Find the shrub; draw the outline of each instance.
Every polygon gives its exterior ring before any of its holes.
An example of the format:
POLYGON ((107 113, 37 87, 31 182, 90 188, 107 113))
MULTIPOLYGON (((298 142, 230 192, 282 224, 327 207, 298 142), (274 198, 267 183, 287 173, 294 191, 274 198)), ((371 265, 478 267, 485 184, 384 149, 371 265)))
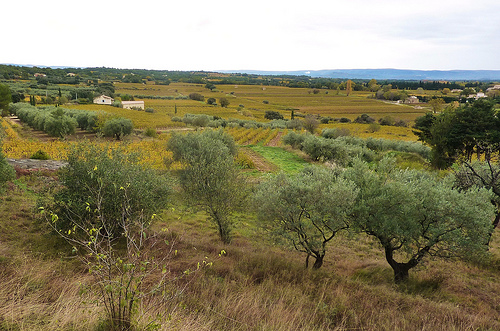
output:
POLYGON ((144 131, 144 135, 148 137, 156 138, 158 135, 157 131, 155 130, 157 129, 152 128, 148 128, 144 131))
POLYGON ((289 145, 296 149, 302 149, 302 144, 304 141, 306 136, 301 134, 298 134, 292 131, 293 132, 290 132, 286 135, 282 137, 282 140, 284 144, 289 145))
POLYGON ((348 118, 343 117, 339 119, 339 122, 342 123, 349 123, 352 121, 348 118))
POLYGON ((211 105, 215 105, 216 103, 216 99, 211 97, 212 98, 208 98, 207 100, 207 104, 211 105))
POLYGON ((223 97, 219 99, 219 104, 220 102, 221 107, 225 107, 227 108, 230 103, 228 99, 224 97, 223 97))
POLYGON ((368 131, 372 133, 380 131, 381 127, 381 125, 377 123, 370 123, 368 129, 368 131))
POLYGON ((38 150, 38 151, 31 155, 30 158, 31 159, 45 160, 49 160, 50 158, 49 154, 42 150, 38 150))
POLYGON ((289 129, 298 130, 302 129, 303 125, 302 121, 298 119, 295 119, 291 120, 286 123, 286 127, 289 129))
POLYGON ((327 129, 323 129, 321 136, 324 138, 333 139, 344 136, 350 136, 350 130, 346 128, 325 128, 327 129))
POLYGON ((199 101, 204 101, 204 96, 198 93, 190 93, 189 95, 189 99, 199 101))
POLYGON ((404 120, 397 120, 394 124, 394 126, 399 127, 408 127, 408 122, 404 120))
POLYGON ((211 119, 210 116, 202 114, 203 115, 198 115, 193 118, 191 124, 197 127, 203 127, 207 126, 207 125, 211 119))
POLYGON ((269 104, 269 101, 267 100, 263 100, 264 105, 265 104, 269 104))
POLYGON ((302 122, 304 129, 313 134, 318 126, 319 126, 319 122, 315 116, 311 115, 307 115, 302 122))
POLYGON ((108 120, 104 123, 103 130, 103 134, 108 137, 114 137, 120 141, 123 136, 131 134, 133 129, 133 124, 130 119, 122 118, 115 118, 108 120))
POLYGON ((8 163, 4 156, 2 152, 0 150, 0 191, 3 191, 6 183, 11 180, 15 179, 15 171, 13 167, 9 164, 8 163))
POLYGON ((384 117, 379 119, 379 121, 378 121, 380 125, 389 126, 393 126, 395 124, 395 120, 390 116, 386 116, 384 117))
POLYGON ((150 107, 147 107, 145 110, 145 112, 150 113, 154 113, 154 109, 150 107))
POLYGON ((44 131, 48 134, 54 137, 63 137, 66 135, 75 133, 78 123, 74 118, 64 115, 63 110, 58 108, 58 109, 51 114, 51 115, 46 117, 44 124, 44 131))
POLYGON ((368 124, 375 122, 375 119, 371 117, 367 114, 363 114, 359 116, 354 120, 355 123, 368 124))
POLYGON ((277 111, 273 111, 269 110, 270 111, 265 111, 264 119, 265 118, 271 120, 275 120, 275 119, 279 120, 283 120, 284 118, 282 114, 277 111))
POLYGON ((132 220, 141 218, 150 221, 153 214, 164 208, 170 191, 170 187, 166 178, 159 175, 153 170, 139 164, 139 154, 126 154, 123 150, 115 148, 111 149, 106 146, 87 145, 79 144, 71 149, 68 156, 68 166, 61 170, 62 189, 54 195, 54 204, 52 208, 56 213, 61 221, 62 230, 74 229, 73 227, 87 224, 90 220, 97 228, 102 227, 107 233, 116 237, 121 236, 123 225, 132 220), (124 203, 129 204, 125 213, 122 208, 124 203), (98 208, 100 213, 94 213, 98 208))

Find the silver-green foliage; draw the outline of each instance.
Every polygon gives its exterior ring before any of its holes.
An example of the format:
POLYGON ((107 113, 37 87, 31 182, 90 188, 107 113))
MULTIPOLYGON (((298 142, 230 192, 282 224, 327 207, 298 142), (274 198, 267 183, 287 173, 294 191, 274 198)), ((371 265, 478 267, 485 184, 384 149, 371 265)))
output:
POLYGON ((402 170, 395 167, 393 159, 385 158, 373 170, 365 163, 358 160, 344 174, 345 178, 354 182, 360 191, 354 211, 354 225, 356 229, 376 238, 384 249, 386 260, 393 269, 396 282, 403 281, 408 278, 408 271, 416 266, 427 256, 472 258, 484 255, 487 250, 488 239, 492 229, 491 221, 493 216, 494 208, 490 202, 491 193, 484 189, 463 192, 453 188, 453 178, 440 179, 429 173, 412 170, 402 170))
POLYGON ((234 157, 237 151, 234 141, 230 136, 220 131, 207 130, 200 133, 191 133, 184 135, 175 134, 168 142, 168 147, 172 150, 174 159, 186 164, 180 175, 181 184, 188 199, 191 203, 204 209, 217 227, 221 240, 228 244, 231 240, 231 233, 234 223, 232 214, 242 203, 244 196, 244 189, 245 185, 234 162, 234 157))
POLYGON ((340 177, 334 171, 318 167, 308 167, 298 174, 293 176, 282 174, 273 177, 260 185, 257 190, 254 197, 254 203, 259 219, 263 221, 265 226, 275 237, 280 242, 290 245, 297 250, 307 254, 306 267, 310 256, 315 257, 314 269, 320 268, 327 249, 327 245, 339 231, 349 228, 350 222, 350 214, 356 199, 358 191, 353 183, 340 177))

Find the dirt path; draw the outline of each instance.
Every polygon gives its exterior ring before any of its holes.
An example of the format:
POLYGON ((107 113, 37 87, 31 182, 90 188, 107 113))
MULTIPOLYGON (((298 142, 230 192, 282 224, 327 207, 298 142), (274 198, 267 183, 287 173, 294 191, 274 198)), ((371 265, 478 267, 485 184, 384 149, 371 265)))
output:
POLYGON ((276 136, 276 137, 271 140, 266 146, 269 146, 274 147, 279 146, 283 132, 280 131, 276 136))
POLYGON ((273 172, 277 170, 277 166, 271 163, 265 159, 259 154, 247 147, 240 147, 243 152, 244 153, 251 159, 254 165, 256 170, 263 172, 273 172))

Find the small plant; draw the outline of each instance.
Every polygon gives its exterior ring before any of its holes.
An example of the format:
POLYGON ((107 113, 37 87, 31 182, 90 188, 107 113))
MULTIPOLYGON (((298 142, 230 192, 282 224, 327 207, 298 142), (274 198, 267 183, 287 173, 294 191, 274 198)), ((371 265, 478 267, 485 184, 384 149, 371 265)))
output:
POLYGON ((49 160, 50 158, 50 156, 46 152, 42 150, 38 150, 38 151, 31 155, 30 158, 30 159, 45 160, 49 160))
POLYGON ((381 127, 381 125, 377 123, 370 123, 368 127, 368 132, 372 133, 380 131, 381 127))
POLYGON ((144 135, 148 137, 156 138, 158 135, 157 131, 153 128, 148 128, 144 131, 144 135))
POLYGON ((145 112, 150 113, 154 113, 154 109, 150 107, 149 107, 145 109, 145 112))

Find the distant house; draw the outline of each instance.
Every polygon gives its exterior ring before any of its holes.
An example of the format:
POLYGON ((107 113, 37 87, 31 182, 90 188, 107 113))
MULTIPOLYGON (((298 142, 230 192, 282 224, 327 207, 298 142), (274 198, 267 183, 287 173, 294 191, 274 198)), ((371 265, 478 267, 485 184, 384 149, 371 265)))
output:
POLYGON ((122 101, 122 107, 126 109, 130 109, 135 108, 142 109, 145 110, 144 101, 122 101))
POLYGON ((480 98, 484 98, 487 97, 484 92, 479 92, 476 94, 471 94, 467 97, 469 98, 473 98, 477 100, 480 98))
POLYGON ((67 73, 67 76, 71 77, 75 77, 76 75, 77 74, 73 73, 69 72, 71 73, 67 73))
POLYGON ((451 92, 454 93, 460 93, 464 90, 460 89, 452 89, 451 92))
POLYGON ((97 104, 101 104, 110 105, 113 103, 114 99, 105 95, 102 95, 93 99, 93 103, 97 104))
POLYGON ((487 89, 486 91, 488 92, 494 90, 500 90, 500 85, 494 85, 494 86, 487 89))
POLYGON ((47 75, 42 73, 36 73, 35 72, 34 77, 47 77, 47 75))
POLYGON ((404 102, 404 103, 409 104, 417 104, 419 103, 419 99, 415 96, 409 96, 404 102))

